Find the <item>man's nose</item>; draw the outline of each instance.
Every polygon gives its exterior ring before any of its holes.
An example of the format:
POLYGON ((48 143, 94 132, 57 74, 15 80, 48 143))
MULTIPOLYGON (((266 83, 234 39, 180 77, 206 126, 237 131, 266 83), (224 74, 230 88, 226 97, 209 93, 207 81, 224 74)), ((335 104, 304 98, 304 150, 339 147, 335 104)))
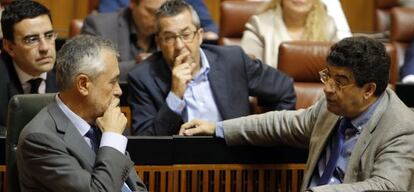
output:
POLYGON ((50 48, 52 43, 55 43, 50 41, 49 41, 43 38, 42 37, 39 41, 39 45, 38 45, 40 53, 41 52, 47 52, 50 48))
POLYGON ((120 97, 123 93, 121 88, 120 87, 119 83, 118 82, 114 91, 114 95, 117 97, 120 97))

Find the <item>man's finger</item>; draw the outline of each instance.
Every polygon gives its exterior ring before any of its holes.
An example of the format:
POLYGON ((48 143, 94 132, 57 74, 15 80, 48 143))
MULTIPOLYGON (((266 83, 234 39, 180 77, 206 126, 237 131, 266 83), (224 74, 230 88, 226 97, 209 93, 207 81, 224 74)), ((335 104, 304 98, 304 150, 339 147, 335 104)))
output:
POLYGON ((182 61, 190 55, 190 52, 186 51, 185 52, 179 53, 181 54, 177 56, 174 62, 174 67, 182 64, 187 63, 182 61))
POLYGON ((195 127, 196 124, 194 120, 192 121, 188 121, 190 122, 184 123, 181 127, 181 129, 185 129, 183 130, 189 129, 195 127))
POLYGON ((118 107, 120 102, 120 99, 118 98, 114 98, 116 99, 113 99, 108 107, 108 109, 112 109, 118 107))

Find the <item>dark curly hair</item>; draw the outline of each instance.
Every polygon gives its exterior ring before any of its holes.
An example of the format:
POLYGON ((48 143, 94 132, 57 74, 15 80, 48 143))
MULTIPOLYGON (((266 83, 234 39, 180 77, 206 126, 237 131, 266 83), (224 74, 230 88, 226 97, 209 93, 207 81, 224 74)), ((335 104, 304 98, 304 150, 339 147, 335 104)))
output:
POLYGON ((328 64, 335 66, 346 67, 351 68, 357 86, 361 88, 364 84, 372 82, 376 84, 376 89, 373 95, 380 96, 385 90, 389 80, 390 59, 387 53, 384 45, 380 42, 367 37, 350 37, 342 40, 332 46, 327 58, 328 64))
POLYGON ((14 42, 14 37, 13 33, 14 25, 19 22, 25 19, 38 17, 39 16, 44 15, 48 15, 49 18, 52 22, 50 11, 44 6, 40 4, 35 1, 29 0, 15 0, 10 4, 6 6, 2 14, 1 21, 1 25, 3 33, 3 38, 8 40, 12 42, 14 42))

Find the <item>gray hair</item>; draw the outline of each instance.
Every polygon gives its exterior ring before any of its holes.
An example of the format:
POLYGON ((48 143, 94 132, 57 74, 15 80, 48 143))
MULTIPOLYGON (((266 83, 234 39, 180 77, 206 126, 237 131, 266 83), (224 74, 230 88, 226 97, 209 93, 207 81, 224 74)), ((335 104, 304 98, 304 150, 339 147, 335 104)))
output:
POLYGON ((157 33, 159 33, 160 27, 160 19, 163 17, 168 17, 175 16, 181 13, 185 10, 189 10, 192 16, 192 21, 194 25, 198 28, 201 28, 200 19, 198 15, 191 5, 182 0, 167 0, 158 10, 156 13, 156 29, 157 33))
POLYGON ((97 77, 104 68, 105 64, 101 57, 101 51, 104 49, 112 52, 118 56, 117 48, 111 41, 98 36, 84 35, 79 35, 67 41, 58 52, 56 66, 56 73, 57 83, 61 90, 64 90, 72 87, 75 82, 75 77, 79 74, 85 74, 89 76, 93 79, 97 77))

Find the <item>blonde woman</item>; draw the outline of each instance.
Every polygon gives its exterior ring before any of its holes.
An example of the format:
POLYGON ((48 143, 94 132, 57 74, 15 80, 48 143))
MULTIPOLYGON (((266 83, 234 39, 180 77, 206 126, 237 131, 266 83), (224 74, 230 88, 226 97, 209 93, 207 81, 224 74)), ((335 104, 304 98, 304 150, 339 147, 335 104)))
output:
POLYGON ((250 55, 262 60, 263 62, 276 68, 277 68, 278 54, 278 49, 281 42, 295 40, 326 41, 338 39, 336 26, 332 18, 328 16, 324 4, 319 0, 273 0, 265 5, 260 13, 251 17, 246 26, 241 43, 241 45, 245 52, 250 55))

